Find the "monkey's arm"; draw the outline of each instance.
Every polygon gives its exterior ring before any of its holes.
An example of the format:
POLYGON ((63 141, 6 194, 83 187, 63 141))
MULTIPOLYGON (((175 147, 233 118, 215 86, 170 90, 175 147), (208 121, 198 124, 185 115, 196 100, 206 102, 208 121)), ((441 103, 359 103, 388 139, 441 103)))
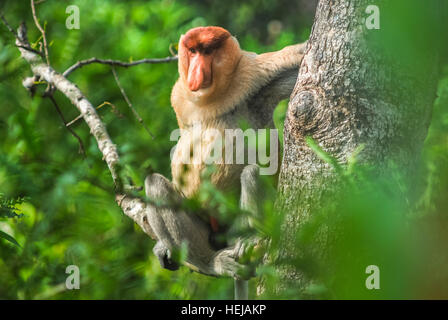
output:
POLYGON ((188 252, 185 264, 192 270, 205 274, 215 276, 228 276, 241 279, 242 275, 249 275, 248 267, 238 264, 235 245, 218 251, 213 250, 209 243, 209 230, 198 217, 193 214, 189 214, 179 207, 179 205, 182 199, 173 186, 171 182, 160 174, 152 174, 145 179, 145 186, 146 194, 151 200, 165 204, 158 206, 152 204, 148 204, 149 209, 147 216, 149 222, 158 240, 157 244, 154 248, 154 252, 158 257, 162 264, 168 262, 168 265, 175 269, 170 261, 170 254, 175 250, 180 250, 183 244, 187 245, 188 252))
POLYGON ((257 117, 260 121, 260 127, 273 127, 272 118, 273 111, 280 101, 289 98, 294 88, 296 82, 306 43, 286 47, 279 51, 261 54, 255 57, 257 73, 257 77, 253 77, 253 81, 264 83, 260 86, 248 97, 248 104, 251 114, 257 115, 257 117), (263 78, 263 81, 258 80, 263 78))
POLYGON ((262 123, 261 127, 273 127, 272 116, 274 110, 280 101, 289 98, 294 88, 298 74, 298 69, 288 69, 277 74, 277 77, 261 88, 250 98, 248 103, 249 109, 261 119, 262 123))
POLYGON ((305 41, 304 43, 288 46, 278 51, 265 53, 256 56, 256 61, 260 68, 271 78, 275 78, 280 73, 287 70, 294 69, 298 71, 301 62, 304 55, 304 51, 307 43, 305 41))

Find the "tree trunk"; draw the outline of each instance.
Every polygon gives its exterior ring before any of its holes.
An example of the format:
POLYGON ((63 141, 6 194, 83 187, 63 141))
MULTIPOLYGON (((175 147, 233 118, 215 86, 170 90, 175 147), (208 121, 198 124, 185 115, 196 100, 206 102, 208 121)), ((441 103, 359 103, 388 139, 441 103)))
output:
MULTIPOLYGON (((322 160, 310 147, 306 137, 311 137, 320 148, 333 157, 341 168, 346 168, 350 157, 357 152, 359 162, 375 165, 379 174, 386 172, 391 163, 412 172, 426 136, 431 116, 431 109, 436 95, 438 62, 436 51, 429 48, 409 54, 394 44, 394 36, 400 36, 400 26, 388 29, 394 19, 386 20, 392 9, 385 2, 366 0, 321 0, 318 5, 311 34, 300 69, 299 76, 288 107, 284 132, 284 152, 279 183, 277 208, 285 214, 280 257, 289 257, 297 255, 296 234, 325 203, 337 200, 337 192, 341 182, 336 167, 322 160), (380 10, 380 30, 366 28, 366 20, 370 14, 365 11, 370 4, 377 4, 380 10)), ((282 279, 279 289, 293 286, 303 291, 312 279, 297 265, 277 266, 282 279)), ((320 257, 327 255, 331 241, 328 229, 315 234, 315 254, 320 257)), ((424 46, 417 37, 405 40, 406 45, 424 46)))

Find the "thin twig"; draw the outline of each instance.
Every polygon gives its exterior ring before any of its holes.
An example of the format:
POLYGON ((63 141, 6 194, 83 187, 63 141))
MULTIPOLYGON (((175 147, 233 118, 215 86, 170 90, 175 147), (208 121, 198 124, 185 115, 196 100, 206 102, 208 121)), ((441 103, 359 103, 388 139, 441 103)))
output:
POLYGON ((47 64, 50 65, 48 47, 45 30, 42 27, 39 22, 37 17, 36 12, 34 0, 30 0, 31 2, 31 6, 33 18, 36 26, 38 28, 42 35, 43 41, 44 52, 47 64))
POLYGON ((14 29, 11 27, 5 18, 2 12, 0 12, 0 17, 3 22, 7 28, 15 37, 16 38, 18 38, 18 36, 14 29))
POLYGON ((83 154, 83 155, 86 159, 86 154, 85 149, 83 143, 81 139, 73 129, 68 126, 64 116, 62 112, 53 95, 52 94, 48 94, 44 96, 47 97, 52 101, 52 102, 59 115, 60 118, 64 124, 64 125, 67 129, 72 135, 74 137, 78 140, 79 146, 79 153, 83 154))
MULTIPOLYGON (((98 110, 104 106, 106 105, 110 105, 112 107, 112 111, 116 114, 118 114, 118 116, 123 117, 123 116, 118 110, 115 105, 107 101, 106 101, 102 103, 97 107, 96 106, 96 110, 98 110)), ((79 120, 83 118, 83 115, 81 114, 66 124, 67 127, 72 125, 78 121, 79 120)))
POLYGON ((64 77, 66 77, 70 74, 77 69, 90 64, 96 63, 114 66, 125 67, 125 68, 141 64, 151 64, 166 63, 178 60, 177 56, 172 57, 160 58, 148 59, 148 58, 135 61, 131 62, 125 62, 117 60, 105 59, 100 59, 93 57, 89 59, 83 60, 77 62, 66 70, 63 74, 64 77))
POLYGON ((83 115, 81 114, 79 115, 75 118, 66 124, 67 128, 68 127, 72 125, 78 121, 83 118, 83 115))
MULTIPOLYGON (((16 39, 19 37, 17 33, 15 31, 9 24, 5 17, 4 17, 3 13, 0 12, 0 18, 9 31, 13 34, 16 39)), ((35 53, 43 57, 43 53, 39 51, 34 49, 30 46, 22 45, 17 45, 17 47, 22 48, 35 53)))
POLYGON ((170 53, 174 56, 177 56, 177 45, 172 43, 169 45, 169 49, 170 53))
POLYGON ((22 48, 35 53, 41 56, 42 57, 44 57, 44 54, 42 52, 32 48, 33 47, 21 45, 17 45, 17 47, 22 48))
POLYGON ((112 67, 112 72, 114 76, 116 82, 124 98, 130 109, 131 109, 135 116, 151 137, 152 139, 156 138, 154 136, 146 125, 143 120, 133 106, 123 88, 120 83, 119 79, 114 67, 112 67))

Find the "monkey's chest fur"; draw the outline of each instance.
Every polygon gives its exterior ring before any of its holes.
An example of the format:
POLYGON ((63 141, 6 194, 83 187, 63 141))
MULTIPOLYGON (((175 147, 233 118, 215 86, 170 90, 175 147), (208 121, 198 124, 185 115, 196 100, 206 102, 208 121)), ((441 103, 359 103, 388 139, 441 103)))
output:
POLYGON ((244 128, 250 128, 254 130, 261 128, 274 128, 272 117, 264 117, 259 119, 253 116, 254 112, 247 104, 241 104, 232 111, 213 119, 198 121, 181 129, 181 134, 171 159, 171 166, 173 181, 177 189, 181 191, 185 197, 189 198, 196 195, 203 181, 208 180, 219 190, 225 192, 238 192, 240 187, 240 177, 243 169, 248 163, 248 151, 250 147, 244 136, 244 128), (248 117, 250 112, 253 117, 248 117))
POLYGON ((242 146, 237 144, 236 138, 233 135, 236 129, 240 129, 237 124, 238 122, 232 113, 207 121, 203 121, 195 123, 182 129, 180 138, 173 153, 171 164, 173 182, 178 189, 188 198, 195 196, 198 192, 201 184, 204 180, 209 180, 218 190, 226 192, 239 190, 240 180, 240 176, 245 164, 237 161, 236 160, 238 153, 246 153, 247 149, 246 144, 242 146))

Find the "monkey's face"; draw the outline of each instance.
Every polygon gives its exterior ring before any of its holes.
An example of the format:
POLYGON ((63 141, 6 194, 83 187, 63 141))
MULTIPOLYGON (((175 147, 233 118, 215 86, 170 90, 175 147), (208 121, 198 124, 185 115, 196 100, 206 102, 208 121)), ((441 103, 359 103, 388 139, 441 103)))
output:
POLYGON ((230 82, 231 76, 241 56, 241 51, 235 38, 233 38, 227 30, 219 27, 201 27, 192 29, 182 36, 179 43, 179 70, 181 78, 190 92, 199 97, 204 97, 217 94, 224 91, 230 82))

